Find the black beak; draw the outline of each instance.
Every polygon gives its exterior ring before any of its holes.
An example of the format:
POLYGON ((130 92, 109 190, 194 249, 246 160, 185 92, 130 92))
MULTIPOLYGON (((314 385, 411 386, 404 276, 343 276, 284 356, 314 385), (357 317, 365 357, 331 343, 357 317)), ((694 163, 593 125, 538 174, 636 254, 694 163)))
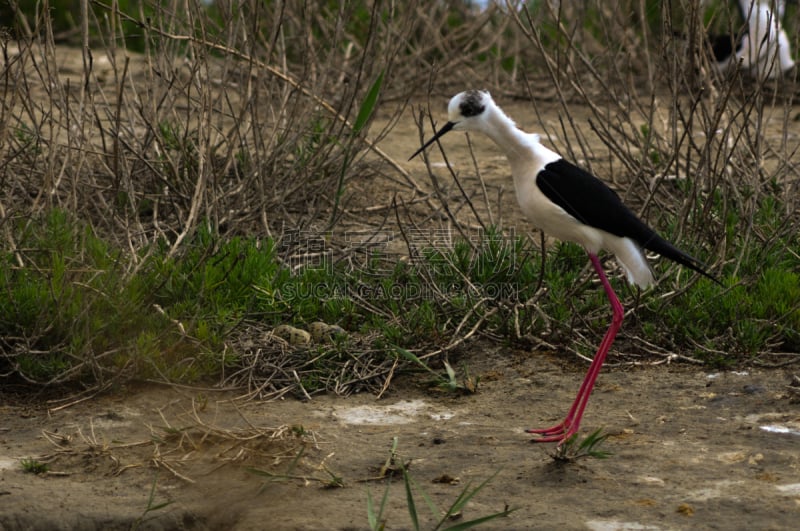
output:
POLYGON ((438 132, 419 149, 409 158, 409 161, 414 158, 423 151, 430 145, 452 129, 457 124, 454 122, 447 122, 438 132))

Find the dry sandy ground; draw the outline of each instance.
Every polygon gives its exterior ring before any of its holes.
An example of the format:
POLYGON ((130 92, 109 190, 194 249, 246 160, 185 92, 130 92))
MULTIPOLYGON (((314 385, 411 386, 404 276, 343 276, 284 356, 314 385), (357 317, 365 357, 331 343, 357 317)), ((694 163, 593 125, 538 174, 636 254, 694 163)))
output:
MULTIPOLYGON (((157 387, 124 390, 52 413, 40 407, 6 406, 0 409, 0 529, 127 529, 141 520, 155 481, 153 506, 168 501, 172 504, 144 515, 141 529, 367 529, 367 491, 380 498, 386 481, 373 481, 388 456, 392 439, 397 436, 399 454, 410 463, 410 473, 441 507, 450 504, 470 480, 476 484, 498 473, 468 505, 461 518, 468 519, 514 507, 512 515, 485 525, 486 529, 796 529, 800 511, 800 413, 788 385, 791 375, 778 370, 711 373, 693 368, 666 365, 628 370, 613 369, 603 372, 584 421, 583 434, 602 426, 610 435, 601 448, 614 454, 606 459, 585 458, 566 464, 552 459, 553 445, 532 445, 523 429, 559 421, 576 390, 584 370, 546 353, 530 353, 474 344, 460 358, 483 377, 477 394, 457 396, 434 393, 410 377, 393 386, 387 396, 318 397, 308 402, 293 400, 235 405, 225 396, 157 387), (215 435, 223 429, 252 434, 284 425, 300 426, 314 434, 305 436, 307 451, 295 468, 291 464, 300 440, 289 436, 271 443, 267 434, 245 442, 215 435), (54 455, 48 475, 22 473, 20 458, 54 455), (341 479, 344 487, 327 488, 328 471, 341 479), (251 468, 297 477, 267 477, 251 473, 251 468), (450 476, 454 484, 434 481, 450 476)), ((386 516, 388 529, 411 528, 401 479, 393 479, 386 516)), ((420 497, 423 530, 431 528, 433 521, 420 497)))

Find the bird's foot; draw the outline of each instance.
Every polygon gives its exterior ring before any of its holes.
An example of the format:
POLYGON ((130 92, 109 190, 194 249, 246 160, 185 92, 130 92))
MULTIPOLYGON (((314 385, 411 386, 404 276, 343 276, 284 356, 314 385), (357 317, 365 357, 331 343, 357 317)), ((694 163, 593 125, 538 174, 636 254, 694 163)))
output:
POLYGON ((573 423, 568 420, 565 421, 557 425, 547 428, 537 429, 530 429, 524 430, 528 433, 539 435, 541 436, 530 441, 534 443, 541 443, 558 442, 559 445, 568 439, 578 431, 578 425, 573 423))
POLYGON ((538 429, 533 428, 525 430, 526 433, 536 434, 545 436, 550 435, 564 434, 569 426, 568 420, 565 421, 554 426, 548 428, 544 428, 538 429))

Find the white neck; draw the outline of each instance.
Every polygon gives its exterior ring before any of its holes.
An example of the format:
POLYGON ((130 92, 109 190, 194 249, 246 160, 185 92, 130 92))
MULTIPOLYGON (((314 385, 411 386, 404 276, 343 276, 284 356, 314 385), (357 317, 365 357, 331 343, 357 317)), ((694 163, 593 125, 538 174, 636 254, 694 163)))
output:
POLYGON ((504 113, 500 108, 494 107, 486 117, 485 125, 487 126, 484 131, 498 146, 502 150, 510 160, 515 157, 522 156, 525 150, 523 146, 527 144, 526 138, 528 135, 517 127, 513 120, 504 113))
POLYGON ((500 108, 494 106, 486 118, 484 131, 505 154, 511 166, 512 174, 515 180, 531 178, 545 165, 561 158, 561 156, 540 144, 538 135, 526 133, 517 127, 513 120, 506 115, 500 108))

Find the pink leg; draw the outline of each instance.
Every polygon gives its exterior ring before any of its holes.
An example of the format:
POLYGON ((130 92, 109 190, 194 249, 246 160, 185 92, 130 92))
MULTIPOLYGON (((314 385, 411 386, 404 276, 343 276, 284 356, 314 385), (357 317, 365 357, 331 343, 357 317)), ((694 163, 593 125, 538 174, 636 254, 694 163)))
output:
POLYGON ((585 377, 580 387, 577 395, 564 421, 552 427, 541 429, 529 429, 525 431, 543 436, 532 441, 534 442, 557 442, 561 443, 578 431, 581 419, 594 385, 608 352, 623 321, 624 311, 608 280, 596 255, 589 253, 590 260, 599 276, 604 289, 612 306, 613 314, 612 322, 603 339, 585 377))

